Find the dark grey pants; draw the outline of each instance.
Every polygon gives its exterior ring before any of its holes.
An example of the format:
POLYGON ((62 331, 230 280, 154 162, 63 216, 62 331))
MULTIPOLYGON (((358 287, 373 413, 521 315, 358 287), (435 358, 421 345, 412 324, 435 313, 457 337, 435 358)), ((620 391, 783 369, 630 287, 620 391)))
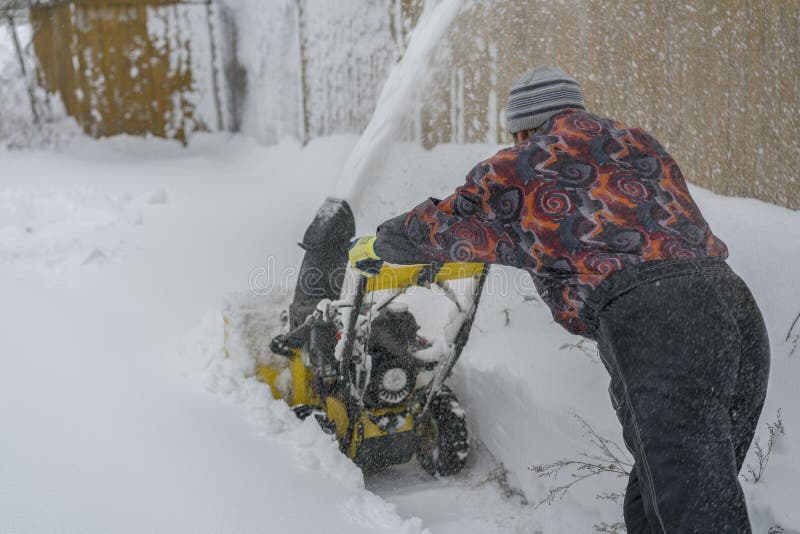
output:
POLYGON ((769 368, 769 344, 763 318, 747 286, 723 261, 716 259, 651 261, 622 270, 605 281, 590 297, 586 313, 602 358, 611 376, 610 395, 623 429, 624 440, 635 460, 624 502, 625 521, 629 534, 650 533, 751 533, 745 501, 738 476, 755 431, 766 392, 769 368))

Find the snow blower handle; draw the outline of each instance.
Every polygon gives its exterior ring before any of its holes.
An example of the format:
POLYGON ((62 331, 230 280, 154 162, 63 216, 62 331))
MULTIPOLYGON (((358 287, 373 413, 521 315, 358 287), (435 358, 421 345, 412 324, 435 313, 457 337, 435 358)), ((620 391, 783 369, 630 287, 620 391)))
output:
POLYGON ((437 262, 432 262, 421 269, 415 281, 416 285, 423 287, 428 288, 435 283, 436 278, 441 270, 443 265, 443 263, 436 261, 437 262))
POLYGON ((376 252, 374 246, 376 240, 376 236, 363 236, 352 240, 348 248, 348 258, 351 266, 357 273, 368 278, 376 277, 379 274, 384 262, 376 252))
POLYGON ((291 358, 293 354, 290 340, 294 338, 310 327, 314 320, 314 314, 310 314, 306 317, 305 321, 289 332, 285 334, 279 334, 272 339, 269 346, 271 351, 275 354, 291 358))
POLYGON ((473 295, 473 300, 468 309, 459 328, 452 345, 446 356, 437 367, 425 404, 420 414, 420 417, 424 416, 429 408, 432 401, 440 392, 445 381, 448 378, 460 356, 467 342, 475 317, 485 281, 489 271, 490 265, 485 263, 478 277, 476 286, 473 295))

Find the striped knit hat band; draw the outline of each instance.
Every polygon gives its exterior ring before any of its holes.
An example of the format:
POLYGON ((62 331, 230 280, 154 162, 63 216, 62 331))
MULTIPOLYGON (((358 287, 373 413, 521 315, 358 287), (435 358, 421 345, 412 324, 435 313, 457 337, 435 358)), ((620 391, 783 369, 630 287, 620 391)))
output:
POLYGON ((507 124, 511 133, 538 128, 551 116, 565 109, 577 109, 584 110, 585 106, 581 90, 577 81, 558 68, 546 66, 540 66, 526 72, 513 83, 510 89, 507 111, 507 124))

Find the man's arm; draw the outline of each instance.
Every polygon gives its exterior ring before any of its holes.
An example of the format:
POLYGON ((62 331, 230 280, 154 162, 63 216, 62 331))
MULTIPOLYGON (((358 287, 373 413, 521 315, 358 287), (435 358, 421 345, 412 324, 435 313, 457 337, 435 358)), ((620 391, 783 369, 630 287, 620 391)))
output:
POLYGON ((386 221, 379 226, 376 233, 376 240, 374 244, 375 251, 380 258, 393 264, 416 264, 431 263, 439 259, 429 255, 424 252, 405 235, 405 222, 409 215, 405 213, 386 221))
POLYGON ((445 199, 441 200, 430 198, 407 213, 386 221, 378 227, 375 251, 383 259, 391 263, 428 263, 432 261, 457 262, 470 261, 492 263, 497 262, 496 247, 499 241, 508 239, 501 225, 498 225, 492 208, 493 200, 493 165, 498 155, 476 165, 467 176, 466 183, 445 199))

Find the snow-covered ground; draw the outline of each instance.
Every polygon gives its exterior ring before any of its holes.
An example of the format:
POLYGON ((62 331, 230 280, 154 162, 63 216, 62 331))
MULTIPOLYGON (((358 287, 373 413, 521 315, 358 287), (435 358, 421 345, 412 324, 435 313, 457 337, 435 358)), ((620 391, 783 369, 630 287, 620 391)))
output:
MULTIPOLYGON (((501 269, 512 283, 508 292, 499 286, 485 296, 471 340, 452 382, 468 411, 476 442, 467 470, 452 479, 432 479, 411 463, 364 477, 311 421, 298 422, 283 402, 272 400, 266 388, 247 376, 252 362, 227 355, 223 317, 232 307, 253 306, 275 319, 290 297, 279 288, 262 297, 249 292, 253 273, 281 273, 298 266, 302 251, 296 245, 317 207, 331 193, 356 137, 319 138, 304 148, 289 140, 268 148, 241 136, 197 135, 187 150, 172 142, 124 138, 102 141, 79 139, 57 151, 0 151, 0 532, 27 533, 335 532, 430 533, 590 532, 595 524, 620 522, 619 506, 596 496, 624 489, 624 480, 609 474, 582 482, 555 503, 539 505, 550 487, 570 480, 541 479, 529 467, 593 451, 573 413, 579 415, 604 436, 622 443, 607 394, 608 377, 592 351, 554 324, 544 304, 513 289, 513 271, 501 269)), ((773 349, 773 370, 763 422, 773 421, 780 407, 785 428, 760 483, 744 482, 757 533, 779 524, 788 532, 800 532, 798 447, 795 439, 800 425, 797 388, 800 352, 790 355, 794 333, 785 339, 800 304, 794 266, 800 263, 800 214, 753 200, 724 198, 699 189, 693 191, 711 225, 732 249, 731 264, 751 286, 767 318, 773 349)), ((397 143, 362 194, 357 213, 359 233, 372 233, 376 224, 425 198, 448 193, 474 163, 497 149, 489 145, 441 146, 432 151, 397 143)), ((434 323, 442 304, 432 302, 420 315, 434 323)))

